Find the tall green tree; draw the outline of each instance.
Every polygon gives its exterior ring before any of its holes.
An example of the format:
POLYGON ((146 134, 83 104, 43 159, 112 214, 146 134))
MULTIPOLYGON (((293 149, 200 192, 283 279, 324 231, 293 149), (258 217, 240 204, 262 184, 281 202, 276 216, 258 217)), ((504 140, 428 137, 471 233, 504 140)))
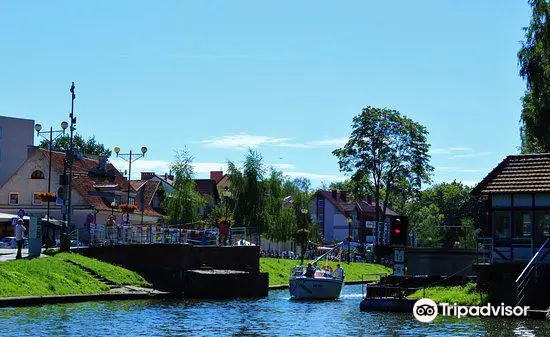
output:
POLYGON ((262 156, 254 150, 250 149, 247 154, 242 169, 238 167, 232 161, 228 162, 228 172, 231 183, 230 191, 235 202, 234 213, 234 219, 237 226, 248 227, 257 227, 260 233, 265 230, 264 205, 267 194, 263 181, 265 170, 262 163, 262 156))
POLYGON ((355 196, 363 196, 368 191, 373 191, 376 210, 376 221, 381 221, 380 207, 381 203, 381 191, 385 190, 382 214, 385 214, 390 198, 395 192, 396 184, 406 182, 411 190, 419 190, 423 183, 430 182, 430 174, 433 169, 429 163, 430 157, 428 153, 429 147, 426 137, 428 133, 425 127, 394 110, 376 108, 368 106, 362 109, 362 113, 353 118, 352 131, 350 138, 343 148, 338 149, 332 152, 338 159, 339 165, 341 170, 350 174, 355 196))
POLYGON ((474 225, 481 222, 484 215, 484 206, 480 198, 470 194, 471 188, 459 182, 454 182, 437 184, 420 192, 418 198, 407 201, 402 213, 409 216, 411 228, 417 235, 422 246, 451 248, 457 246, 465 248, 473 248, 475 242, 474 225))
POLYGON ((550 2, 546 0, 528 0, 532 10, 531 22, 528 27, 524 27, 525 37, 518 55, 520 67, 520 75, 527 81, 527 89, 522 100, 523 105, 521 115, 522 127, 521 125, 522 153, 550 152, 550 2))
POLYGON ((168 223, 172 225, 181 225, 195 223, 200 220, 199 209, 206 207, 206 201, 195 189, 195 183, 193 177, 192 157, 187 150, 177 151, 174 162, 170 166, 175 178, 173 186, 175 188, 169 192, 163 203, 163 207, 166 211, 168 223))
MULTIPOLYGON (((75 134, 73 137, 73 146, 76 152, 80 152, 85 155, 94 155, 99 156, 110 157, 112 152, 102 144, 96 141, 95 137, 93 136, 85 140, 80 134, 75 134)), ((65 152, 69 146, 69 135, 64 135, 53 141, 53 145, 52 150, 65 152)), ((49 142, 46 140, 42 140, 38 146, 45 149, 49 149, 49 142)))

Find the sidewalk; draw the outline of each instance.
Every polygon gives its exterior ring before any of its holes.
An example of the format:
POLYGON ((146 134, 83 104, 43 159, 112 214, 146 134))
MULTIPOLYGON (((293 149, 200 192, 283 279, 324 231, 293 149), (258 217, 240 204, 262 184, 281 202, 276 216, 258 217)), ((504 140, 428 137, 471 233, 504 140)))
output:
MULTIPOLYGON (((17 249, 9 248, 0 248, 0 262, 10 261, 11 260, 15 260, 17 251, 17 249)), ((29 249, 26 248, 22 249, 22 257, 25 258, 28 256, 28 250, 29 249)), ((43 258, 44 255, 39 256, 43 258)))

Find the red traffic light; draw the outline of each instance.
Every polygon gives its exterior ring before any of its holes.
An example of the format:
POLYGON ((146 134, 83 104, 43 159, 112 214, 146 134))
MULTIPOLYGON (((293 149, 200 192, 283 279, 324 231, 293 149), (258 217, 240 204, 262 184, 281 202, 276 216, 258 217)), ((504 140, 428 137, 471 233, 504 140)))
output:
POLYGON ((400 229, 395 229, 395 232, 397 235, 401 232, 400 229))

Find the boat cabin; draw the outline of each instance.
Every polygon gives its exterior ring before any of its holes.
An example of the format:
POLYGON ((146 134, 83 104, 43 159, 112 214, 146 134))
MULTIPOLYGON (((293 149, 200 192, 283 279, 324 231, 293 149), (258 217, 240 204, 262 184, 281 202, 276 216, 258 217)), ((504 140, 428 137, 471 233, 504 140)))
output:
MULTIPOLYGON (((530 154, 526 155, 511 155, 507 157, 495 168, 472 190, 472 194, 481 196, 486 202, 486 220, 480 227, 481 233, 478 237, 485 247, 490 247, 490 263, 524 262, 530 260, 539 250, 545 254, 548 247, 542 247, 550 236, 550 154, 530 154)), ((544 263, 550 263, 550 258, 544 257, 544 263)))

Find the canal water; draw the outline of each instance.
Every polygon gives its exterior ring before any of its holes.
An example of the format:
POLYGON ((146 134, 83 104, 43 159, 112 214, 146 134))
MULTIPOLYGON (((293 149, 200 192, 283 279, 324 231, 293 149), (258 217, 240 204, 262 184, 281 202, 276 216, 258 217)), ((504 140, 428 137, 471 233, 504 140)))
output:
POLYGON ((0 336, 195 336, 421 336, 550 336, 550 324, 543 321, 511 319, 439 318, 433 323, 423 324, 416 321, 411 314, 360 312, 361 286, 345 286, 340 301, 306 302, 291 301, 287 290, 271 291, 267 298, 250 300, 209 301, 205 300, 151 300, 79 303, 20 308, 0 308, 0 336))

